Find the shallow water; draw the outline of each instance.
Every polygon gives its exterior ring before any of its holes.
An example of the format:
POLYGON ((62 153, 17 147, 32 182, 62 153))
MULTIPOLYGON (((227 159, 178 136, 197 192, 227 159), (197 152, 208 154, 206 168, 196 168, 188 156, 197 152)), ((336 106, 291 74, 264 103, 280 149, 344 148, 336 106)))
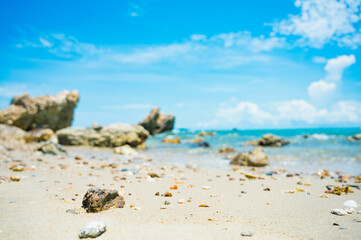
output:
POLYGON ((200 131, 195 131, 184 129, 176 130, 154 136, 147 140, 147 152, 166 161, 185 163, 191 163, 207 167, 215 167, 228 168, 229 160, 224 159, 227 154, 219 154, 218 149, 225 147, 230 147, 234 148, 238 151, 252 150, 252 146, 242 146, 244 142, 261 138, 264 134, 269 133, 281 136, 292 143, 281 148, 273 147, 264 148, 269 158, 271 166, 292 168, 300 171, 305 170, 314 170, 320 168, 326 168, 332 170, 338 170, 354 174, 361 174, 361 141, 357 142, 350 142, 346 141, 347 137, 361 132, 361 128, 320 128, 317 129, 248 130, 214 131, 217 135, 201 137, 210 144, 210 148, 196 148, 192 147, 191 140, 199 138, 196 134, 200 131), (181 138, 181 144, 165 144, 160 141, 168 135, 172 135, 181 138), (304 138, 304 134, 310 134, 310 138, 304 138))

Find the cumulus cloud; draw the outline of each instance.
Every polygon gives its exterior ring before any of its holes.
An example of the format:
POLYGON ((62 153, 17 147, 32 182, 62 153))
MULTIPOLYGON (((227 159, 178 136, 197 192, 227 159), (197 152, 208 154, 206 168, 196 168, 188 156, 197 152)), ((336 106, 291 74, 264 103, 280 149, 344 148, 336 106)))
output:
POLYGON ((250 102, 241 102, 230 104, 231 103, 222 104, 217 113, 217 124, 223 123, 230 124, 234 126, 251 127, 281 127, 290 125, 295 126, 299 125, 301 126, 327 124, 356 124, 361 123, 361 102, 351 101, 340 101, 328 108, 318 108, 304 100, 291 100, 282 102, 274 103, 274 107, 268 111, 260 108, 256 103, 250 102))
POLYGON ((273 32, 285 35, 292 35, 301 37, 297 42, 298 45, 320 48, 331 41, 336 41, 341 46, 345 46, 355 48, 361 43, 360 32, 355 26, 360 22, 361 18, 360 10, 361 2, 360 0, 296 0, 294 5, 302 11, 296 15, 291 15, 286 19, 273 24, 273 32))
POLYGON ((326 74, 325 78, 315 82, 311 83, 308 88, 308 94, 314 102, 322 103, 326 103, 332 95, 337 87, 336 84, 342 80, 342 75, 344 70, 348 67, 356 62, 355 56, 351 54, 352 55, 345 55, 339 56, 335 58, 327 60, 325 67, 326 74))

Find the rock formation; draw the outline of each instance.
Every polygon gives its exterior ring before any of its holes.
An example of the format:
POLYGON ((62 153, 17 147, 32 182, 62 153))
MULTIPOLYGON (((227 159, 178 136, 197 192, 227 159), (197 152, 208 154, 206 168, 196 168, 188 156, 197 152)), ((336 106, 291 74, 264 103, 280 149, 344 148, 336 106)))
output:
POLYGON ((244 145, 261 146, 280 147, 281 147, 290 143, 291 142, 287 141, 280 137, 270 134, 265 134, 261 139, 253 141, 245 142, 244 145))
POLYGON ((173 115, 167 115, 163 113, 159 112, 159 108, 158 107, 154 107, 144 120, 139 123, 139 125, 143 126, 146 130, 148 130, 151 135, 153 135, 167 131, 169 131, 173 129, 174 128, 175 118, 173 115))
POLYGON ((41 128, 49 128, 55 131, 67 127, 71 125, 73 118, 74 109, 77 105, 79 98, 78 92, 74 90, 73 92, 65 91, 53 96, 46 95, 35 98, 31 97, 27 94, 16 96, 12 99, 10 106, 6 109, 0 111, 0 122, 18 127, 24 130, 29 130, 41 128))
POLYGON ((353 136, 349 136, 347 139, 347 141, 354 141, 361 140, 361 133, 359 134, 357 134, 353 136))
POLYGON ((109 209, 110 207, 120 208, 124 207, 125 203, 124 198, 120 196, 118 191, 114 190, 103 189, 95 188, 90 188, 85 194, 83 198, 82 204, 84 208, 85 208, 87 212, 92 212, 94 213, 109 209))
POLYGON ((31 136, 25 131, 17 127, 12 126, 4 124, 0 124, 0 140, 4 141, 8 141, 23 142, 21 143, 27 142, 31 140, 31 136))
POLYGON ((269 164, 268 159, 263 149, 264 148, 259 147, 247 152, 242 152, 235 156, 230 163, 232 165, 246 166, 261 167, 265 166, 269 164))
POLYGON ((149 133, 141 125, 133 126, 129 124, 116 123, 107 126, 94 128, 68 128, 62 129, 56 132, 60 144, 67 145, 86 145, 91 146, 112 147, 116 147, 121 146, 127 144, 132 147, 136 147, 140 145, 149 137, 149 133))

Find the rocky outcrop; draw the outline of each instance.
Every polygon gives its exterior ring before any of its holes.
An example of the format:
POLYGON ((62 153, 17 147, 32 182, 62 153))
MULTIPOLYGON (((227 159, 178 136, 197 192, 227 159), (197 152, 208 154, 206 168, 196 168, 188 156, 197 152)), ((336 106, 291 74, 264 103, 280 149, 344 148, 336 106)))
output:
POLYGON ((109 209, 110 208, 114 207, 115 208, 120 208, 124 207, 125 203, 124 198, 120 196, 118 191, 114 190, 103 189, 95 188, 90 188, 85 194, 82 202, 83 208, 85 208, 87 212, 92 212, 94 213, 109 209))
POLYGON ((142 121, 138 124, 142 126, 147 130, 148 130, 151 135, 153 135, 167 131, 171 131, 174 127, 175 119, 174 115, 167 115, 163 113, 159 112, 159 108, 157 107, 156 107, 152 109, 152 110, 143 121, 142 121))
POLYGON ((285 140, 282 138, 281 137, 270 134, 265 134, 261 139, 253 141, 245 142, 244 145, 261 146, 277 147, 281 147, 290 143, 290 142, 285 140))
POLYGON ((265 166, 269 164, 268 159, 263 149, 264 148, 259 147, 247 152, 242 152, 235 156, 230 163, 232 165, 246 166, 261 167, 265 166))
POLYGON ((77 105, 79 98, 78 92, 74 90, 73 92, 64 91, 54 96, 47 95, 34 98, 26 94, 14 97, 10 105, 7 109, 0 111, 0 122, 18 127, 24 130, 29 130, 41 128, 49 128, 55 131, 67 127, 71 125, 73 118, 74 109, 77 105))
POLYGON ((361 139, 361 133, 359 134, 357 134, 353 136, 349 136, 347 139, 347 141, 360 141, 361 139))
POLYGON ((31 136, 25 131, 17 127, 12 126, 4 124, 0 124, 0 140, 5 141, 25 142, 27 142, 31 140, 31 136))
POLYGON ((140 145, 149 137, 149 133, 141 125, 133 126, 129 124, 116 123, 107 126, 94 128, 67 128, 60 130, 56 132, 60 144, 67 145, 86 145, 90 146, 111 147, 116 147, 121 146, 127 144, 132 147, 136 147, 140 145))

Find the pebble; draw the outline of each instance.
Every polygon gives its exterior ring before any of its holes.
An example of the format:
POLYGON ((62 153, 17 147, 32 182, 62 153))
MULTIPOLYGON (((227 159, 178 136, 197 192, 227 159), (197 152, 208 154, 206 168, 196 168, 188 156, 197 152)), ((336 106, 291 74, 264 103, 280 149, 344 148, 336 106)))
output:
POLYGON ((344 210, 342 209, 332 209, 331 212, 333 214, 341 216, 349 214, 344 210))
POLYGON ((241 232, 241 236, 243 236, 252 237, 253 235, 253 233, 248 231, 246 232, 241 232))
POLYGON ((361 221, 361 219, 353 219, 354 222, 356 222, 360 223, 361 221))
POLYGON ((359 214, 361 214, 361 210, 360 210, 356 212, 359 214))
POLYGON ((339 226, 339 224, 337 223, 333 223, 333 226, 339 226))
POLYGON ((353 200, 348 200, 343 203, 343 204, 345 207, 352 208, 357 208, 358 206, 358 204, 353 200))
POLYGON ((79 238, 94 238, 99 236, 104 232, 106 231, 106 226, 105 222, 101 221, 95 221, 87 223, 86 227, 79 233, 79 238))
POLYGON ((66 212, 69 213, 75 214, 79 214, 80 212, 74 209, 67 209, 66 212))

